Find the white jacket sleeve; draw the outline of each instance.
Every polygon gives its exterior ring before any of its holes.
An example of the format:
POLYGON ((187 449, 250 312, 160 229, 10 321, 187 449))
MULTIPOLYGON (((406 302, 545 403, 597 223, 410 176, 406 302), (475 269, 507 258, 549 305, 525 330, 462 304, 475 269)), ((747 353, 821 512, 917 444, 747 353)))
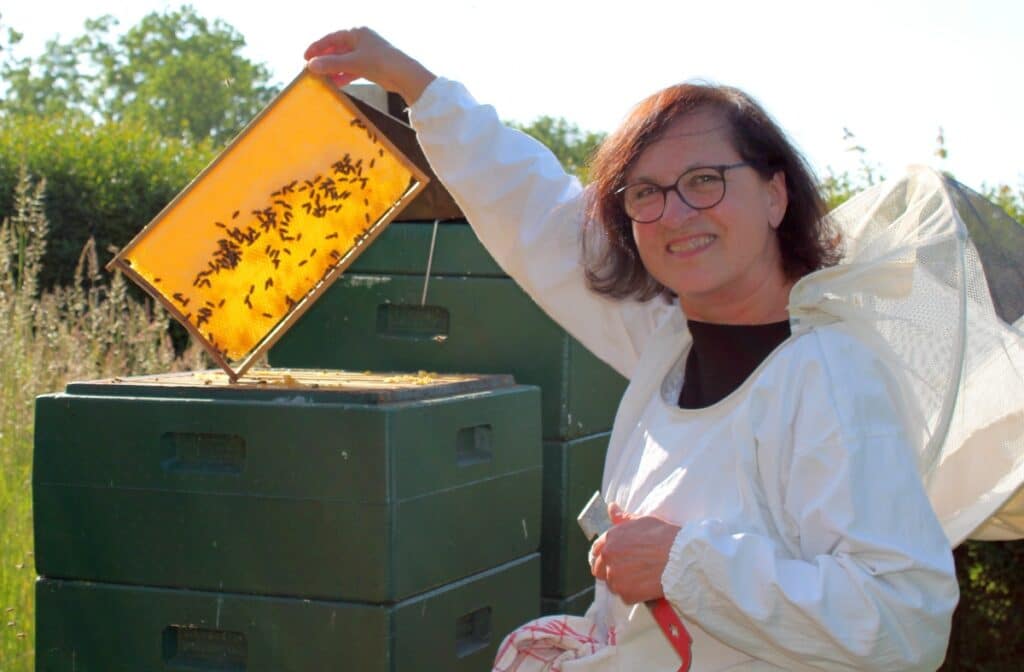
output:
MULTIPOLYGON (((958 590, 951 550, 924 492, 903 425, 893 387, 880 362, 852 338, 823 338, 815 331, 805 356, 779 377, 778 395, 793 400, 795 412, 783 418, 766 418, 762 424, 773 428, 758 438, 757 458, 775 534, 730 528, 718 520, 694 521, 683 526, 675 541, 662 581, 666 596, 685 615, 725 644, 788 670, 935 670, 943 661, 958 590)), ((777 411, 779 407, 766 402, 762 408, 777 411)))
POLYGON ((525 134, 502 125, 492 107, 478 104, 460 84, 440 77, 430 84, 410 111, 410 119, 431 166, 462 209, 476 233, 498 264, 557 322, 596 355, 628 378, 644 345, 661 319, 676 308, 659 298, 648 302, 618 301, 595 294, 586 287, 581 261, 581 237, 584 225, 584 192, 576 178, 566 174, 555 157, 542 145, 525 134))

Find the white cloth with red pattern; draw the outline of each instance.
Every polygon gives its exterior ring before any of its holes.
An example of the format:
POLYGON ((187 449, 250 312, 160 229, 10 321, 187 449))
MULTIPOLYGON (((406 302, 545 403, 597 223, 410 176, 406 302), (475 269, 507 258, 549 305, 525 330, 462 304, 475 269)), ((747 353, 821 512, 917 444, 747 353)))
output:
POLYGON ((494 665, 495 672, 561 672, 564 663, 593 655, 609 643, 605 638, 600 638, 597 626, 593 621, 581 617, 558 615, 539 619, 526 624, 509 634, 499 648, 494 665))

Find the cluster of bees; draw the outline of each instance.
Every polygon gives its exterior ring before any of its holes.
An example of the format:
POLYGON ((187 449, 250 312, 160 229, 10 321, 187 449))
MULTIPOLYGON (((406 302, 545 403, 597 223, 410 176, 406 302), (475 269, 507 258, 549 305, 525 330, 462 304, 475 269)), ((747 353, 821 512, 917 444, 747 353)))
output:
MULTIPOLYGON (((238 356, 241 349, 234 338, 231 349, 219 345, 211 322, 227 301, 229 310, 244 306, 250 320, 263 318, 266 331, 294 308, 299 301, 330 275, 352 247, 360 245, 369 235, 378 213, 371 217, 371 191, 376 157, 384 157, 384 149, 376 147, 377 156, 367 160, 345 154, 330 164, 327 170, 308 179, 289 181, 269 194, 265 206, 250 210, 247 216, 236 209, 227 220, 211 223, 220 232, 205 264, 193 277, 191 297, 180 291, 171 296, 185 318, 202 331, 212 347, 225 357, 238 356), (199 294, 216 295, 197 306, 199 294)), ((376 144, 376 138, 359 119, 351 124, 367 131, 376 144)), ((222 320, 217 330, 222 330, 228 320, 222 320)), ((239 322, 238 315, 233 314, 231 322, 239 322)))

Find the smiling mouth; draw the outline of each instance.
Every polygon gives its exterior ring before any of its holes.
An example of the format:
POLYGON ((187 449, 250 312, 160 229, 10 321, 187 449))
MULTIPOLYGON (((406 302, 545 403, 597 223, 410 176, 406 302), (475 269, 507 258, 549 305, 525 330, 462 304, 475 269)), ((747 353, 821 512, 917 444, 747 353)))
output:
POLYGON ((667 249, 669 253, 688 252, 695 251, 707 247, 718 237, 709 233, 708 235, 698 236, 687 239, 683 241, 675 242, 668 245, 667 249))

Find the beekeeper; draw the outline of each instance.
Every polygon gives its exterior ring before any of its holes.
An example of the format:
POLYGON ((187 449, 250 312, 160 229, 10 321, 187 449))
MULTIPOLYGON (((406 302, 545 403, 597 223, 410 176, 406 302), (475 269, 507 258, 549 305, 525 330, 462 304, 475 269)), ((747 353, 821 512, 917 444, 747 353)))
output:
POLYGON ((403 96, 426 157, 495 259, 539 305, 584 345, 630 380, 613 427, 601 488, 616 523, 590 550, 596 598, 585 617, 546 617, 509 635, 498 652, 496 670, 677 670, 681 660, 641 603, 665 596, 690 634, 693 671, 785 669, 934 670, 943 661, 958 592, 950 541, 929 499, 922 473, 929 427, 918 404, 885 345, 838 309, 830 310, 836 295, 819 282, 857 242, 830 228, 811 171, 780 129, 748 95, 728 87, 686 84, 667 88, 642 101, 597 152, 585 190, 541 144, 501 124, 493 108, 477 103, 461 84, 436 76, 366 28, 334 32, 307 48, 308 68, 343 84, 361 76, 403 96))

